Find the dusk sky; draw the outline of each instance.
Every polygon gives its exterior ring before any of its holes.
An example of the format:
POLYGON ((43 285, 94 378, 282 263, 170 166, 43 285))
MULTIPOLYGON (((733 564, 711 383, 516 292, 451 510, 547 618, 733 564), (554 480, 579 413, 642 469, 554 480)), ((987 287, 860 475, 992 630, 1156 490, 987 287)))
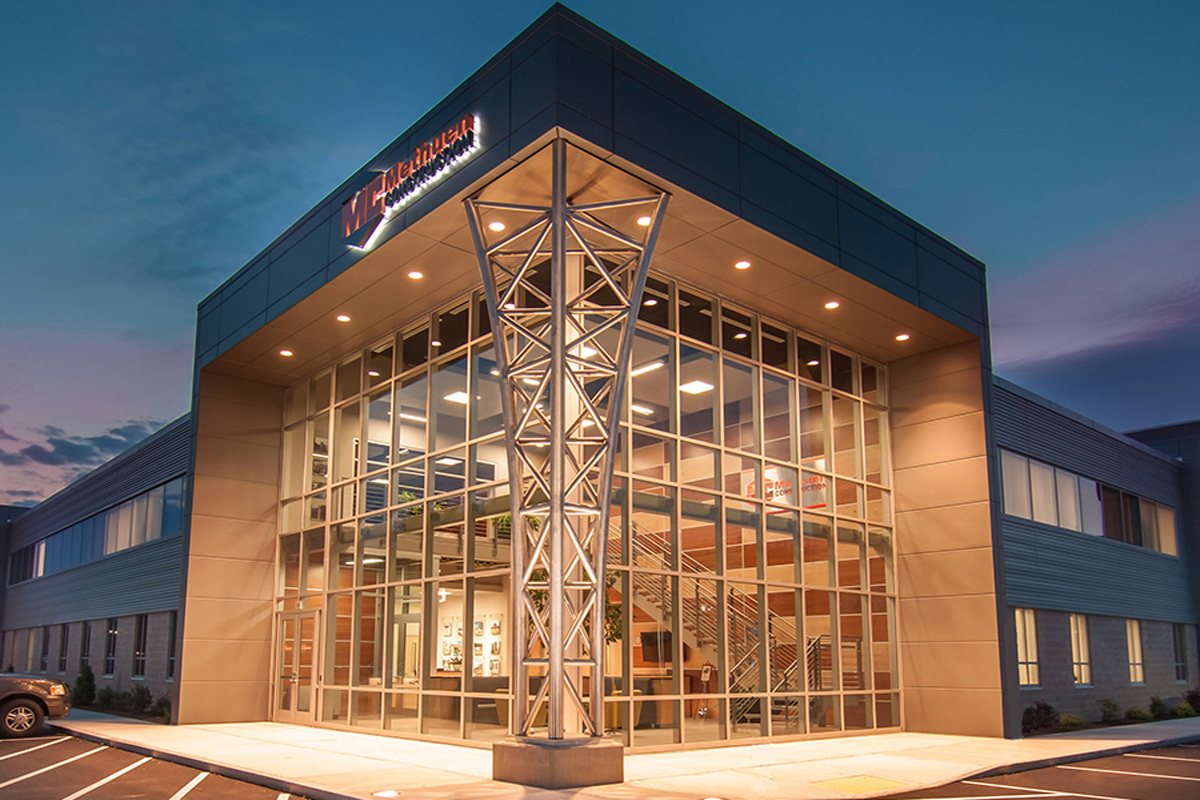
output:
MULTIPOLYGON (((430 2, 58 2, 6 3, 0 41, 0 180, 5 214, 0 215, 0 504, 36 502, 188 410, 196 303, 461 82, 548 7, 546 0, 430 2)), ((570 7, 987 263, 996 372, 1119 431, 1200 418, 1200 50, 1200 2, 754 2, 579 0, 570 7)))

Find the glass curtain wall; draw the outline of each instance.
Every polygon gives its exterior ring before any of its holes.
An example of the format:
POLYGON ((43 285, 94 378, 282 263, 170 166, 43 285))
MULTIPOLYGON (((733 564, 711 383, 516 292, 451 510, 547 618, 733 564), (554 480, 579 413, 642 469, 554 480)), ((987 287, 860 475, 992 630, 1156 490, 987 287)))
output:
MULTIPOLYGON (((605 727, 614 738, 636 747, 899 727, 886 384, 881 366, 695 290, 651 275, 639 319, 614 481, 610 529, 605 727)), ((324 628, 318 722, 378 731, 490 742, 507 735, 511 697, 511 528, 499 380, 485 308, 479 293, 292 387, 286 399, 278 593, 280 610, 321 608, 324 628)))

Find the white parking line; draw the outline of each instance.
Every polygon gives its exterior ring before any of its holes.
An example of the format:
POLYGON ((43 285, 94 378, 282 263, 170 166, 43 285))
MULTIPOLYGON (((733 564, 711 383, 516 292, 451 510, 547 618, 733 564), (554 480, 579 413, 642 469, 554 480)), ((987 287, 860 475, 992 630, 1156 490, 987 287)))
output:
POLYGON ((211 773, 206 772, 199 772, 194 778, 171 797, 170 800, 181 800, 189 793, 205 778, 211 773))
POLYGON ((75 800, 95 790, 124 775, 139 766, 151 760, 151 757, 145 757, 140 760, 135 762, 112 774, 84 788, 79 790, 62 799, 64 800, 75 800))
POLYGON ((1193 763, 1200 763, 1200 759, 1193 758, 1166 756, 1139 754, 1133 753, 1125 753, 1125 757, 1153 759, 1181 761, 1193 763))
POLYGON ((70 739, 72 737, 63 737, 51 741, 2 756, 0 756, 0 761, 15 757, 41 749, 70 739))
POLYGON ((1062 765, 1055 768, 1099 773, 1123 775, 1130 776, 1188 781, 1191 782, 1200 782, 1200 777, 1194 777, 1163 775, 1152 773, 1146 773, 1106 769, 1082 767, 1076 766, 1062 765))
POLYGON ((42 768, 18 777, 11 779, 0 784, 0 790, 14 784, 42 774, 86 757, 102 750, 108 749, 105 746, 101 746, 94 749, 54 764, 42 768))
MULTIPOLYGON (((1086 800, 1132 800, 1127 798, 1089 794, 1076 791, 1065 791, 1030 788, 1026 791, 1041 792, 1036 795, 1024 795, 1029 798, 1054 797, 1082 798, 1086 800)), ((976 781, 963 781, 964 784, 978 785, 993 788, 1011 789, 1016 788, 1027 788, 976 781)))

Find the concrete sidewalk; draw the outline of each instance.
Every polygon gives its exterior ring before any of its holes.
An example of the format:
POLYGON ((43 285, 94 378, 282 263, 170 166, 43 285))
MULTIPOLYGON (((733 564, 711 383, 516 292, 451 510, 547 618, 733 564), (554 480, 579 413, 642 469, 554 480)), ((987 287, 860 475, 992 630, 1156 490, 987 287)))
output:
POLYGON ((624 784, 555 791, 491 781, 491 750, 276 723, 244 723, 166 726, 79 710, 53 725, 83 737, 318 800, 369 799, 391 789, 401 798, 481 798, 537 800, 556 798, 670 798, 738 800, 872 797, 930 787, 973 776, 1002 773, 1200 739, 1200 718, 1180 719, 1014 740, 912 733, 898 733, 673 752, 626 755, 624 784))

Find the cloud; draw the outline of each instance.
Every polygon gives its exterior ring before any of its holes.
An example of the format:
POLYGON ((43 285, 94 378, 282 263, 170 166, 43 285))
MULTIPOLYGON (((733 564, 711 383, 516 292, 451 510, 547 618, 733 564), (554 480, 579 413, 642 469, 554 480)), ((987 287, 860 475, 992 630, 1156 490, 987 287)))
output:
POLYGON ((0 402, 0 414, 11 410, 11 406, 0 402))
POLYGON ((2 428, 0 428, 0 441, 18 441, 17 437, 12 435, 2 428))
POLYGON ((1200 334, 1200 203, 1194 203, 1029 266, 1014 278, 994 271, 991 282, 993 353, 998 367, 1018 367, 1075 360, 1114 350, 1154 346, 1193 331, 1200 334))

